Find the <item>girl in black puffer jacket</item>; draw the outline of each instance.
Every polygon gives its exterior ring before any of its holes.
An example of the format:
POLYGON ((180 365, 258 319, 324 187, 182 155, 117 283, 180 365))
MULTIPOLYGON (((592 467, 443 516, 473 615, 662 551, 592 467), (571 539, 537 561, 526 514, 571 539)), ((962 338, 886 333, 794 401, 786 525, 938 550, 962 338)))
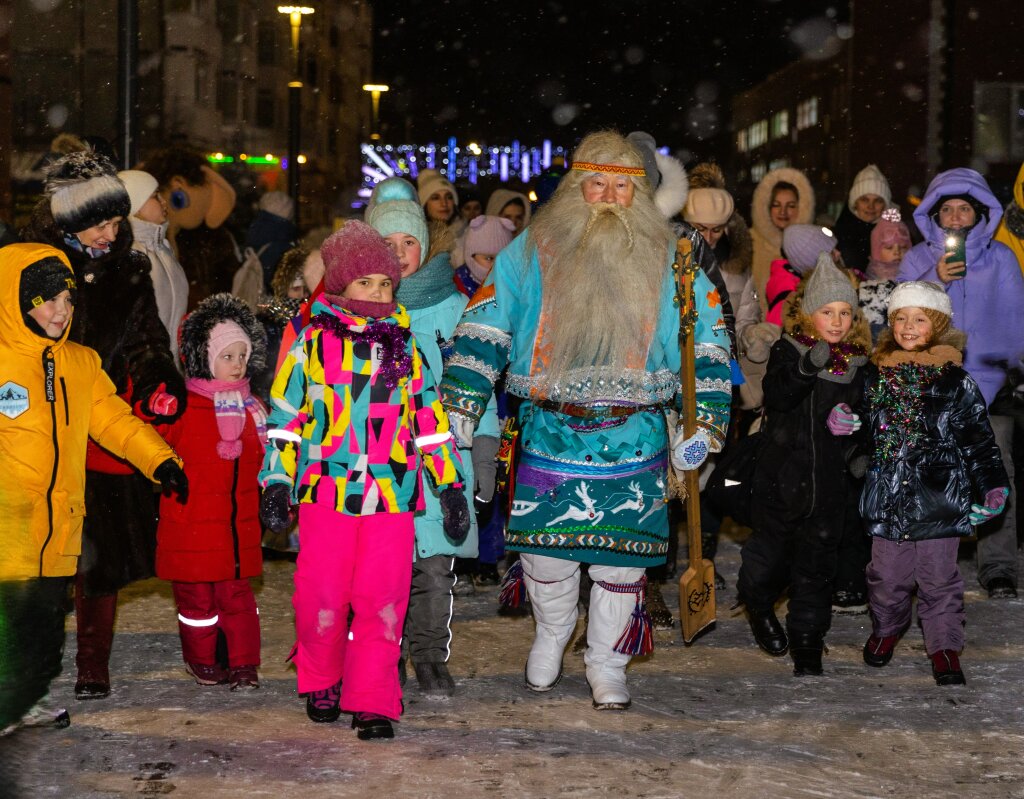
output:
POLYGON ((964 335, 950 326, 952 309, 948 296, 937 283, 909 282, 897 285, 888 302, 889 329, 882 334, 874 359, 880 371, 868 388, 870 430, 873 440, 873 458, 859 507, 872 541, 872 558, 866 574, 874 629, 864 648, 864 662, 877 668, 887 664, 911 617, 911 596, 916 583, 918 591, 918 614, 935 679, 940 686, 966 683, 957 658, 964 642, 963 581, 956 562, 960 537, 973 535, 973 527, 1002 512, 1010 483, 991 429, 985 403, 977 384, 962 368, 964 335), (982 502, 972 505, 972 495, 982 502))

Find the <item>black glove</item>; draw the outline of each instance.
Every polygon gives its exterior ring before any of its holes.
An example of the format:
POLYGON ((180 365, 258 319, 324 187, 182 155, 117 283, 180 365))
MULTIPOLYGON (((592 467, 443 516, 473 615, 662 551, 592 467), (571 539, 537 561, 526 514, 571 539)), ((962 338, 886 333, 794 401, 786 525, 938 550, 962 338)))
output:
POLYGON ((440 493, 440 502, 443 518, 443 528, 446 535, 455 545, 460 545, 466 540, 470 527, 470 518, 468 504, 464 493, 460 488, 448 487, 440 493))
POLYGON ((831 355, 831 351, 828 343, 822 340, 818 340, 804 355, 801 360, 800 367, 801 371, 805 374, 814 374, 824 367, 829 362, 831 355))
POLYGON ((294 516, 291 509, 291 488, 283 483, 273 483, 264 490, 261 497, 259 515, 263 524, 272 531, 276 533, 282 533, 288 530, 294 522, 294 516))
POLYGON ((173 459, 167 459, 157 467, 154 473, 154 478, 160 483, 165 496, 177 495, 177 501, 183 505, 188 502, 189 486, 186 474, 173 459))
POLYGON ((852 458, 849 463, 848 470, 852 477, 859 480, 865 476, 869 463, 869 457, 863 453, 852 458))

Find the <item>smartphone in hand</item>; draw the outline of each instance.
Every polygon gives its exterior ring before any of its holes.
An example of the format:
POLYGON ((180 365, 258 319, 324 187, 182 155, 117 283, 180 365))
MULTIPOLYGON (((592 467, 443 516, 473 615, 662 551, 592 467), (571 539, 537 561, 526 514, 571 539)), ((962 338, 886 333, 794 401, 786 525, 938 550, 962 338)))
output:
POLYGON ((963 231, 957 230, 947 230, 945 233, 945 247, 946 263, 962 262, 966 271, 966 237, 963 231))

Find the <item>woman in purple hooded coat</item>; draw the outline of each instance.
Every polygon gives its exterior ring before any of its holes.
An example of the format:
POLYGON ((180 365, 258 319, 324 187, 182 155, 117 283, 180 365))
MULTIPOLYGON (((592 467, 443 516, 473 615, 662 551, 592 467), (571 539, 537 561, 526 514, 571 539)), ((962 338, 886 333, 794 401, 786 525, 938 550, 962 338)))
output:
MULTIPOLYGON (((1010 248, 992 238, 1002 217, 1002 207, 979 172, 961 167, 938 174, 932 181, 913 217, 924 239, 903 258, 898 279, 934 281, 944 286, 951 302, 954 324, 968 335, 963 367, 979 386, 987 407, 1005 382, 1008 368, 1018 365, 1024 350, 1024 276, 1010 248), (947 254, 947 238, 963 236, 965 258, 947 254)), ((978 578, 993 599, 1017 596, 1017 547, 1011 453, 1013 426, 1011 417, 996 415, 990 419, 1007 471, 1011 476, 1011 494, 1006 513, 978 529, 978 578)))

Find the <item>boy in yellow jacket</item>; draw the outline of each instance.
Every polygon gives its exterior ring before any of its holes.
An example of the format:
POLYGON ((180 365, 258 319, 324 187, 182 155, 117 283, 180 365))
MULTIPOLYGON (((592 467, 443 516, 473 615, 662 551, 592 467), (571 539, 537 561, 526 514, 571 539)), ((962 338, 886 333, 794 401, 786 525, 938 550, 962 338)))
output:
POLYGON ((59 673, 63 649, 67 580, 75 574, 83 524, 86 445, 89 437, 114 454, 129 461, 148 477, 186 501, 188 485, 180 460, 154 429, 133 415, 130 407, 118 397, 94 350, 66 340, 75 298, 75 278, 65 255, 54 247, 38 244, 14 244, 0 249, 0 462, 5 470, 0 483, 0 734, 10 730, 47 692, 50 681, 59 673))

